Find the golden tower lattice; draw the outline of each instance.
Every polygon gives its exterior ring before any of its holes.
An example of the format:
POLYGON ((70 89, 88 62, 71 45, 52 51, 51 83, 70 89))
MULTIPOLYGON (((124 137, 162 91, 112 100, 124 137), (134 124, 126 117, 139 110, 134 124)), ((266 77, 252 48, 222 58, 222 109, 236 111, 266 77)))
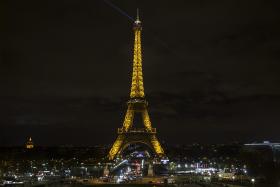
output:
POLYGON ((148 112, 148 104, 145 98, 144 87, 143 83, 142 62, 141 36, 142 27, 139 17, 138 10, 137 11, 137 17, 134 23, 133 29, 134 31, 134 44, 133 65, 132 80, 131 85, 130 98, 126 105, 128 106, 122 128, 118 128, 118 136, 112 147, 109 152, 108 156, 109 160, 112 160, 119 154, 129 145, 132 143, 143 143, 150 147, 156 154, 156 155, 160 157, 164 155, 163 149, 156 136, 156 129, 152 127, 148 112), (132 128, 133 124, 134 115, 138 113, 142 114, 143 124, 144 122, 144 128, 132 128))

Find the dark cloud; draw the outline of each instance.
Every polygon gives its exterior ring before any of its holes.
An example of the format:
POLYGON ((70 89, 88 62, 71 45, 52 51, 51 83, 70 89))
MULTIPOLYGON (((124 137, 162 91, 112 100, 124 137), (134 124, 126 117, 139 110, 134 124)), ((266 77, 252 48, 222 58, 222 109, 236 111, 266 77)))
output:
MULTIPOLYGON (((277 140, 278 136, 277 132, 279 121, 277 109, 280 103, 280 95, 256 95, 230 98, 220 93, 214 93, 208 94, 196 92, 183 94, 165 93, 160 92, 158 93, 150 93, 148 96, 153 126, 158 129, 160 137, 170 143, 192 143, 192 141, 213 143, 235 141, 249 141, 266 139, 277 140)), ((6 117, 1 119, 3 136, 1 141, 8 145, 15 144, 19 144, 26 136, 31 135, 36 139, 38 144, 47 145, 63 144, 76 145, 90 145, 95 144, 110 143, 116 135, 116 129, 122 124, 126 107, 124 103, 125 98, 114 99, 97 97, 93 98, 44 98, 6 98, 1 100, 2 106, 1 105, 2 115, 6 117)))

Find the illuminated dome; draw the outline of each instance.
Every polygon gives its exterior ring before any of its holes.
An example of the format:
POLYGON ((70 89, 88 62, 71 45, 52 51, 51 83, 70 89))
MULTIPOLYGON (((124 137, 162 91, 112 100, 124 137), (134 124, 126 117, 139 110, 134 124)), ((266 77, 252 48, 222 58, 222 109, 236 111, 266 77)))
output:
POLYGON ((34 145, 31 137, 30 137, 26 144, 26 148, 29 149, 35 148, 34 147, 34 145))

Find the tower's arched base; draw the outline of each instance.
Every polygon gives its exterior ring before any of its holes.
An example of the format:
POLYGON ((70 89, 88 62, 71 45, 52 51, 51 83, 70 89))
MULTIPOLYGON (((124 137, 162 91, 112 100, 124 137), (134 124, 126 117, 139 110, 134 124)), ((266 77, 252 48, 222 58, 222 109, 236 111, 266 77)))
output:
POLYGON ((124 133, 119 133, 119 134, 110 151, 108 156, 109 160, 113 160, 116 156, 120 155, 128 146, 132 144, 139 143, 147 145, 155 154, 156 156, 160 157, 164 156, 164 153, 162 148, 155 134, 156 133, 148 132, 141 132, 139 129, 138 132, 129 131, 124 133))

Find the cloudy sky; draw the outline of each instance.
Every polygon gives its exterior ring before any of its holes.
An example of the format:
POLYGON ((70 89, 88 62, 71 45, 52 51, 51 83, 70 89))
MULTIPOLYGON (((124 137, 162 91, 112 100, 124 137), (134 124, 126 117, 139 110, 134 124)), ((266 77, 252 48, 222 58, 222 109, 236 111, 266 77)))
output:
POLYGON ((247 142, 267 140, 279 141, 280 119, 280 13, 277 5, 267 1, 212 1, 200 0, 186 1, 182 0, 174 1, 97 0, 37 1, 5 1, 0 2, 1 21, 0 50, 0 145, 22 145, 30 135, 37 145, 91 145, 112 143, 116 137, 116 129, 122 125, 129 93, 132 59, 133 38, 132 23, 129 17, 135 17, 137 6, 140 10, 140 16, 143 23, 143 53, 144 83, 153 127, 157 127, 160 140, 173 144, 187 144, 195 142, 208 143, 218 143, 238 141, 247 142))

